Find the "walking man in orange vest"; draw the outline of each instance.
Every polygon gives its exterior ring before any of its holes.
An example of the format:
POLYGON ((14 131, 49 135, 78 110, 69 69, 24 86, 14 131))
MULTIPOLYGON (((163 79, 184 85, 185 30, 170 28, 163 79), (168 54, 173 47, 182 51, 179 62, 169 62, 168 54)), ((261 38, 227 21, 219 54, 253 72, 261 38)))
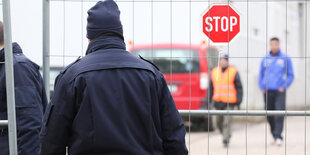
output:
MULTIPOLYGON (((233 66, 229 66, 228 61, 228 55, 226 54, 221 56, 220 61, 220 66, 213 69, 211 74, 210 87, 209 89, 211 98, 215 108, 218 110, 233 110, 235 106, 239 106, 242 101, 243 92, 242 87, 241 80, 236 68, 233 66)), ((216 122, 217 122, 217 126, 223 136, 223 141, 224 147, 229 147, 229 142, 231 135, 231 125, 232 117, 229 115, 217 115, 216 122)))

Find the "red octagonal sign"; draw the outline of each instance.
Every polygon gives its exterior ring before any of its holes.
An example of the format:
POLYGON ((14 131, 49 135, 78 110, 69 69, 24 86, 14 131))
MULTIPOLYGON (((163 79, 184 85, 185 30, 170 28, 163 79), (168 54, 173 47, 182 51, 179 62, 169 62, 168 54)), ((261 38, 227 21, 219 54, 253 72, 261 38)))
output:
POLYGON ((214 5, 204 14, 203 15, 203 30, 204 34, 208 36, 213 42, 218 43, 226 43, 231 41, 240 31, 240 17, 238 13, 231 7, 228 5, 214 5))

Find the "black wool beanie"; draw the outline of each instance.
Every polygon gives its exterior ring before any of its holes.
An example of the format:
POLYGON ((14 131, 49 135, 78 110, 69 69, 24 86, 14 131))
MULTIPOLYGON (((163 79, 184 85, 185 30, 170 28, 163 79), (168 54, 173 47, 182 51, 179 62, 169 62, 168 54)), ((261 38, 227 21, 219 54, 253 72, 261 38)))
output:
POLYGON ((116 3, 112 0, 104 0, 106 1, 101 1, 97 2, 95 6, 88 10, 88 15, 87 22, 88 20, 87 27, 87 38, 90 39, 94 39, 102 34, 107 33, 115 33, 121 36, 123 36, 123 30, 122 25, 120 19, 120 11, 116 3))

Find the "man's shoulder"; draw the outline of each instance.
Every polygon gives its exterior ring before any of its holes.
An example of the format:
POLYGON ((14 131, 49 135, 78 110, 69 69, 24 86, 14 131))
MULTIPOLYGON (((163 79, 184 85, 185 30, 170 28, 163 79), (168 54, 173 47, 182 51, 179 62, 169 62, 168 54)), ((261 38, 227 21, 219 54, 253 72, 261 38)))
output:
POLYGON ((211 73, 212 73, 218 70, 219 69, 221 68, 218 66, 214 67, 211 71, 211 73))
POLYGON ((153 68, 157 70, 157 71, 161 71, 160 70, 155 64, 148 60, 144 58, 140 55, 139 54, 139 58, 145 62, 153 68))
POLYGON ((280 51, 280 57, 285 58, 289 58, 290 60, 290 57, 286 52, 280 51))
POLYGON ((234 69, 236 71, 238 71, 237 67, 233 65, 229 65, 229 68, 234 69))
POLYGON ((32 61, 28 58, 22 53, 13 53, 13 60, 14 64, 28 63, 32 61))
POLYGON ((112 51, 100 51, 89 54, 82 58, 78 58, 77 60, 66 67, 61 71, 61 75, 62 74, 70 81, 79 75, 95 70, 102 70, 120 68, 133 68, 147 70, 155 75, 160 75, 160 72, 158 68, 153 64, 147 60, 135 56, 126 51, 122 50, 116 50, 112 51))
POLYGON ((78 57, 75 61, 63 68, 60 72, 58 76, 58 77, 62 76, 60 77, 64 77, 65 74, 65 77, 70 78, 70 74, 66 73, 71 70, 72 73, 72 70, 76 70, 76 69, 80 67, 78 66, 74 67, 78 61, 79 62, 81 59, 81 57, 78 57))
POLYGON ((14 58, 13 61, 14 67, 19 67, 21 66, 28 67, 32 68, 36 70, 40 70, 38 69, 40 68, 38 64, 35 63, 28 58, 22 53, 14 53, 13 58, 14 58))
POLYGON ((139 55, 139 58, 136 58, 140 60, 138 61, 141 61, 144 66, 146 66, 152 70, 152 72, 157 80, 160 80, 165 79, 164 76, 160 70, 156 65, 157 64, 155 64, 149 60, 146 59, 139 55))

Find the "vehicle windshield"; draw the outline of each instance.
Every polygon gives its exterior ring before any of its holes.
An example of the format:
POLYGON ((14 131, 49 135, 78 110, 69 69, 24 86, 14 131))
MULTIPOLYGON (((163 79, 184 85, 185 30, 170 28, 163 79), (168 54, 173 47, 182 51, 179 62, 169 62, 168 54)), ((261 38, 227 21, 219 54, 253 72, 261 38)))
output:
POLYGON ((132 54, 139 56, 139 55, 155 64, 160 70, 163 73, 199 73, 200 71, 199 59, 199 55, 197 50, 181 49, 142 49, 140 50, 136 50, 132 51, 132 54))

